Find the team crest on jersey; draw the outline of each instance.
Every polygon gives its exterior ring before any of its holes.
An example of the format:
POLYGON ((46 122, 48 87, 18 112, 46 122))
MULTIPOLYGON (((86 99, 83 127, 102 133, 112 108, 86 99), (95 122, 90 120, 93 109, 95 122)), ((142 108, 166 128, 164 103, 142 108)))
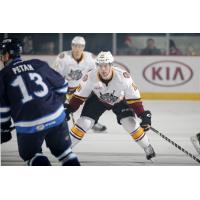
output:
POLYGON ((100 91, 100 98, 104 101, 110 104, 114 104, 118 99, 118 97, 114 95, 115 91, 114 89, 113 92, 114 93, 108 93, 102 94, 100 91))
POLYGON ((130 78, 130 74, 128 72, 124 72, 123 75, 125 78, 130 78))
POLYGON ((60 55, 59 53, 59 58, 62 59, 66 56, 64 55, 66 54, 62 53, 60 55))
POLYGON ((83 75, 81 70, 71 70, 69 74, 68 75, 72 80, 76 80, 76 81, 81 79, 83 75))
POLYGON ((83 78, 82 80, 85 82, 88 80, 88 75, 86 74, 83 78))
POLYGON ((132 83, 132 86, 136 92, 137 88, 138 89, 137 85, 134 83, 132 83))

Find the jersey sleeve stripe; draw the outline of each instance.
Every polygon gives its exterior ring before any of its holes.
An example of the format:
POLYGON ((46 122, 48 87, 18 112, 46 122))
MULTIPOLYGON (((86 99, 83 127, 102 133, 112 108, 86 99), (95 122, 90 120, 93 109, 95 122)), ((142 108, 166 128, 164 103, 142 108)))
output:
POLYGON ((132 104, 138 102, 142 102, 142 101, 141 97, 140 99, 132 99, 126 100, 128 104, 132 104))
POLYGON ((75 86, 77 87, 68 87, 69 92, 75 92, 76 90, 79 86, 75 86))
POLYGON ((56 90, 56 92, 61 93, 62 93, 66 94, 68 90, 68 87, 64 87, 64 88, 56 90))
POLYGON ((56 92, 66 94, 68 90, 68 83, 65 79, 65 82, 62 87, 57 88, 56 91, 56 92))
POLYGON ((83 101, 84 101, 88 98, 80 96, 79 96, 75 94, 74 93, 74 97, 83 101))
POLYGON ((10 120, 11 117, 10 116, 8 117, 4 117, 6 118, 2 117, 0 118, 0 122, 3 123, 4 123, 10 120))
POLYGON ((56 90, 61 89, 67 87, 68 87, 68 82, 66 80, 65 83, 62 85, 58 87, 55 87, 52 89, 56 90))
POLYGON ((0 107, 0 113, 10 112, 8 111, 10 111, 10 107, 0 107))

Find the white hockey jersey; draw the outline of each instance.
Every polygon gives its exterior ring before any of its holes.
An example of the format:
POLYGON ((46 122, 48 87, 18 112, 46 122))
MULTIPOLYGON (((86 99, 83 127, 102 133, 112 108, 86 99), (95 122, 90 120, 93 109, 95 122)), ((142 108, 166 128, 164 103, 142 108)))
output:
POLYGON ((129 73, 118 68, 114 67, 112 69, 112 78, 107 85, 100 80, 99 74, 97 69, 95 69, 85 75, 80 84, 80 86, 76 92, 74 93, 76 97, 77 96, 81 97, 84 99, 88 97, 93 91, 95 94, 99 99, 101 101, 112 106, 120 101, 125 98, 130 104, 141 99, 140 93, 137 87, 133 81, 129 73))
POLYGON ((58 55, 53 66, 53 68, 63 76, 68 81, 69 87, 70 88, 77 88, 79 85, 81 80, 86 73, 95 68, 96 68, 95 60, 93 57, 92 53, 84 51, 82 59, 78 63, 72 56, 72 52, 70 51, 64 51, 58 55))

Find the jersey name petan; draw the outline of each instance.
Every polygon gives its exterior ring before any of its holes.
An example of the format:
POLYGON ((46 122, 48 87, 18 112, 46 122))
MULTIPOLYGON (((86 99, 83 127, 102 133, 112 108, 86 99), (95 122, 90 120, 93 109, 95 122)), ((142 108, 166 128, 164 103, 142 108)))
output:
POLYGON ((21 65, 20 65, 16 67, 12 68, 12 72, 13 70, 14 74, 18 74, 22 72, 29 71, 33 71, 34 70, 32 66, 29 64, 25 65, 25 64, 21 65))

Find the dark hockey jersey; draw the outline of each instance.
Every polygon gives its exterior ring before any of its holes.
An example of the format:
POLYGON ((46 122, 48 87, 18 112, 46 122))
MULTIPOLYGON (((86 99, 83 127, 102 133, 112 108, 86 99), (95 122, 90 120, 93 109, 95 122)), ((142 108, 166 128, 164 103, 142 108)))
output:
POLYGON ((19 58, 7 64, 0 72, 0 104, 1 124, 8 123, 12 118, 15 126, 18 133, 35 133, 39 131, 47 129, 58 125, 62 123, 65 118, 65 114, 63 104, 64 95, 67 94, 68 84, 64 78, 58 73, 51 68, 49 66, 47 63, 36 59, 27 61, 23 61, 19 58))

